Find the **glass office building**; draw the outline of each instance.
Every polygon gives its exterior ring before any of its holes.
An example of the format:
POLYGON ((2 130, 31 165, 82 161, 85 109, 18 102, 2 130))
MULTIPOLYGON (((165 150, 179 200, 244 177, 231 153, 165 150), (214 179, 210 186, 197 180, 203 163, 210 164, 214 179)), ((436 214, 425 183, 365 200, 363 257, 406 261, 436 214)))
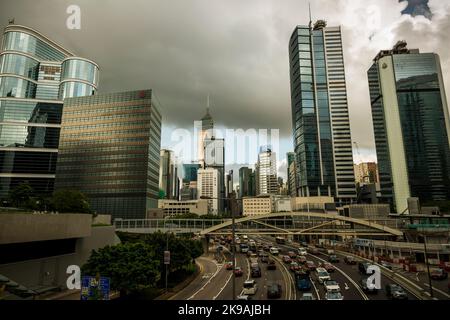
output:
POLYGON ((53 192, 61 123, 63 98, 94 94, 97 89, 99 68, 93 61, 77 57, 72 53, 35 30, 28 27, 10 24, 5 29, 0 54, 0 198, 7 198, 11 190, 23 183, 29 184, 37 194, 45 195, 53 192))
POLYGON ((93 95, 91 96, 65 99, 56 176, 56 189, 76 189, 86 194, 93 209, 102 214, 111 214, 113 218, 134 219, 144 219, 149 209, 157 207, 159 188, 160 153, 161 141, 161 113, 152 102, 152 90, 93 95))
POLYGON ((354 179, 352 146, 350 130, 341 31, 340 27, 327 27, 326 22, 319 20, 314 25, 296 27, 291 37, 289 45, 291 89, 292 117, 293 122, 295 154, 296 155, 299 189, 297 193, 301 196, 332 196, 342 203, 348 203, 356 199, 356 193, 354 179))
POLYGON ((379 165, 379 174, 383 201, 391 204, 394 210, 399 213, 404 212, 407 208, 407 198, 412 197, 418 197, 423 203, 450 199, 450 129, 449 116, 439 56, 432 53, 420 53, 418 49, 408 50, 406 42, 398 42, 392 50, 381 51, 377 56, 368 72, 368 76, 371 98, 372 112, 377 154, 379 165))

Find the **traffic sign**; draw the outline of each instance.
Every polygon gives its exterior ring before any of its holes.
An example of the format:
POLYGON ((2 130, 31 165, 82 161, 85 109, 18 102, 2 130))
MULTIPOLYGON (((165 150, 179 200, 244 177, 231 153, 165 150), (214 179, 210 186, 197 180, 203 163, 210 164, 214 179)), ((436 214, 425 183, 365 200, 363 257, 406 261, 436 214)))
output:
POLYGON ((166 265, 170 265, 170 251, 164 251, 164 264, 166 265))
POLYGON ((110 279, 106 277, 101 277, 97 279, 97 277, 89 276, 83 276, 81 283, 81 300, 109 300, 110 290, 110 279))

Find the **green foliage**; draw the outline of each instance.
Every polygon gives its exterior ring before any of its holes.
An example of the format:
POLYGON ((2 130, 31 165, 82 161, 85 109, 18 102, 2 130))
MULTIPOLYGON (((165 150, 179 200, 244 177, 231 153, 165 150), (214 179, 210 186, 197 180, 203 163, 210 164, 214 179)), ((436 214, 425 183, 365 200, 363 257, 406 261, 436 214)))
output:
POLYGON ((84 194, 77 190, 59 190, 54 193, 51 202, 53 209, 59 212, 64 213, 91 213, 90 205, 87 198, 84 194))
POLYGON ((82 268, 83 275, 89 275, 94 276, 98 274, 111 279, 111 289, 127 293, 134 292, 154 287, 160 278, 160 269, 159 262, 155 254, 155 249, 153 246, 140 242, 133 243, 129 242, 112 246, 108 246, 93 252, 87 263, 82 268))
POLYGON ((33 196, 34 192, 33 188, 27 183, 26 182, 20 184, 10 191, 9 195, 9 199, 12 205, 16 207, 22 208, 27 207, 29 206, 33 196))
POLYGON ((164 199, 166 198, 166 194, 164 190, 160 189, 159 188, 159 193, 158 198, 160 199, 164 199))

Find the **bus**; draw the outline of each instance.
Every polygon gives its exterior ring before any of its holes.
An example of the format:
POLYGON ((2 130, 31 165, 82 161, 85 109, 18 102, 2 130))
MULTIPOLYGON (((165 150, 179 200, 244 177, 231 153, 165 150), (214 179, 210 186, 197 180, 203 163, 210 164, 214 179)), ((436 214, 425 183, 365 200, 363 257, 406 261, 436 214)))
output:
POLYGON ((310 278, 308 274, 304 272, 298 272, 295 274, 296 284, 298 290, 303 291, 309 291, 311 288, 311 282, 310 278))
POLYGON ((284 237, 278 236, 280 237, 276 237, 276 243, 279 244, 284 244, 286 243, 286 239, 284 237))

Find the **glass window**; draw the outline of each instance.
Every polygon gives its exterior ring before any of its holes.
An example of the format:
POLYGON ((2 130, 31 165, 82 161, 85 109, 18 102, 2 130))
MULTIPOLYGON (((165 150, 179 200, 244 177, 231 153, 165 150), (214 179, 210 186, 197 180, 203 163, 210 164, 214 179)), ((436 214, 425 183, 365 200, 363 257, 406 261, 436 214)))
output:
POLYGON ((0 73, 7 73, 14 74, 22 76, 29 78, 33 80, 38 80, 38 74, 39 62, 35 60, 21 55, 13 54, 6 54, 1 56, 0 57, 0 73))
POLYGON ((300 52, 299 54, 299 58, 302 59, 311 59, 311 53, 309 52, 300 52))
POLYGON ((311 67, 311 60, 300 59, 300 66, 303 67, 311 67))
POLYGON ((36 84, 32 82, 23 79, 12 77, 0 77, 0 97, 5 97, 28 98, 34 98, 36 91, 36 84))
POLYGON ((28 53, 37 57, 44 60, 53 61, 61 61, 67 56, 63 53, 41 40, 35 37, 25 33, 19 32, 7 32, 5 36, 4 49, 7 50, 13 50, 28 53))
POLYGON ((314 98, 313 92, 307 91, 303 91, 301 95, 302 95, 302 99, 309 99, 313 100, 314 98))
POLYGON ((312 76, 308 75, 301 75, 301 82, 312 82, 312 76))
POLYGON ((301 67, 300 69, 300 73, 303 75, 311 75, 312 73, 312 69, 309 67, 301 67))
POLYGON ((298 43, 303 44, 310 44, 310 37, 308 36, 299 36, 298 39, 298 43))
POLYGON ((302 100, 302 108, 314 108, 314 100, 302 100))
POLYGON ((297 31, 298 31, 298 35, 301 36, 310 36, 310 31, 311 30, 307 29, 298 28, 297 31))
POLYGON ((310 51, 310 47, 309 44, 299 44, 299 50, 302 51, 310 51))

